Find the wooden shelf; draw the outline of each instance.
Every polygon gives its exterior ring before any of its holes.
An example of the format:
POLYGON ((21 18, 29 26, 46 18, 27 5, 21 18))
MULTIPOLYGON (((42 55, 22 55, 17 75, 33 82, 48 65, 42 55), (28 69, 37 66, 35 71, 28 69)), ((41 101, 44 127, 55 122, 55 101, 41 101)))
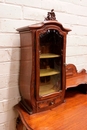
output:
POLYGON ((49 83, 44 83, 46 84, 40 85, 40 90, 39 95, 42 96, 51 94, 57 91, 53 88, 53 84, 49 83))
POLYGON ((45 53, 47 54, 42 54, 40 55, 40 59, 47 58, 53 58, 60 57, 60 55, 49 53, 45 53))
POLYGON ((49 76, 57 74, 61 73, 60 72, 56 70, 52 69, 40 69, 40 77, 49 76))

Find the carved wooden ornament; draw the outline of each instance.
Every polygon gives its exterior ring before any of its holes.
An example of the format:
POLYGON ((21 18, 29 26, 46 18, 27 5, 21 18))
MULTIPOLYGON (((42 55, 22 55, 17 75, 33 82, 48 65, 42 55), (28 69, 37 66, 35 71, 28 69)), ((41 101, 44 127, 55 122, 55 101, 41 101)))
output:
POLYGON ((54 12, 54 9, 52 9, 50 13, 49 11, 47 14, 47 18, 46 16, 45 20, 56 20, 56 16, 54 12))

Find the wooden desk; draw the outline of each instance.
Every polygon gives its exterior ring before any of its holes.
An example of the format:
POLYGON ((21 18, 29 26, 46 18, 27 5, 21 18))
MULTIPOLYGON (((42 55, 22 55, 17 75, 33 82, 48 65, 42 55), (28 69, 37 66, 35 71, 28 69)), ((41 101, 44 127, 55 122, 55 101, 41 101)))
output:
POLYGON ((57 115, 59 115, 59 111, 58 107, 55 108, 51 110, 49 110, 42 112, 30 115, 24 110, 20 104, 17 104, 15 107, 16 110, 18 111, 19 117, 17 120, 17 130, 58 130, 59 127, 57 123, 59 121, 60 117, 57 115))
MULTIPOLYGON (((16 111, 17 110, 19 114, 19 116, 17 120, 17 130, 54 130, 58 130, 58 126, 59 128, 58 124, 57 124, 60 119, 59 118, 58 113, 59 115, 59 111, 58 107, 55 108, 51 110, 49 110, 42 112, 30 115, 22 108, 21 104, 17 104, 15 107, 16 111), (25 126, 25 129, 24 128, 25 126)), ((82 84, 82 87, 81 85, 82 91, 85 86, 85 91, 87 94, 87 74, 85 69, 84 69, 79 72, 77 72, 77 70, 75 66, 76 65, 70 64, 69 63, 66 67, 66 89, 71 87, 75 87, 81 84, 82 84)))

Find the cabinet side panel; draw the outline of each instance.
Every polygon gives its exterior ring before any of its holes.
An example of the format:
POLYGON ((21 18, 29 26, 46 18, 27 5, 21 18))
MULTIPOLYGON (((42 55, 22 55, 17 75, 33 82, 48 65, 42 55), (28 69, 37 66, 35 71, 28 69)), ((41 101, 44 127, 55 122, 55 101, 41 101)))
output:
POLYGON ((32 42, 32 36, 31 32, 22 32, 24 33, 20 33, 21 43, 21 56, 19 57, 21 57, 20 61, 21 59, 20 63, 20 67, 19 82, 19 87, 21 96, 24 101, 25 103, 26 101, 26 104, 32 108, 32 103, 31 94, 35 92, 34 91, 33 89, 32 93, 30 92, 31 90, 32 85, 33 87, 32 82, 32 75, 33 71, 32 58, 32 48, 33 50, 32 45, 33 47, 32 42))
POLYGON ((28 46, 26 47, 32 46, 32 33, 30 32, 23 32, 21 33, 20 34, 21 39, 20 37, 21 43, 21 47, 23 47, 28 46))
POLYGON ((21 52, 21 61, 32 61, 32 46, 28 46, 30 47, 22 47, 21 50, 22 54, 21 52))

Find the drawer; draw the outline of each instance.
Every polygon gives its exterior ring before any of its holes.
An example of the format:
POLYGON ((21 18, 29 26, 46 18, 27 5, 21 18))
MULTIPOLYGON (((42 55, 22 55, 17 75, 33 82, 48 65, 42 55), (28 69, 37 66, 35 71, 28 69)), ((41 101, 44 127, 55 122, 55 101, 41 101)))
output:
POLYGON ((56 96, 58 97, 54 97, 54 98, 41 101, 40 100, 37 104, 37 109, 41 109, 45 108, 49 107, 47 108, 54 106, 59 103, 61 102, 61 96, 56 96))

